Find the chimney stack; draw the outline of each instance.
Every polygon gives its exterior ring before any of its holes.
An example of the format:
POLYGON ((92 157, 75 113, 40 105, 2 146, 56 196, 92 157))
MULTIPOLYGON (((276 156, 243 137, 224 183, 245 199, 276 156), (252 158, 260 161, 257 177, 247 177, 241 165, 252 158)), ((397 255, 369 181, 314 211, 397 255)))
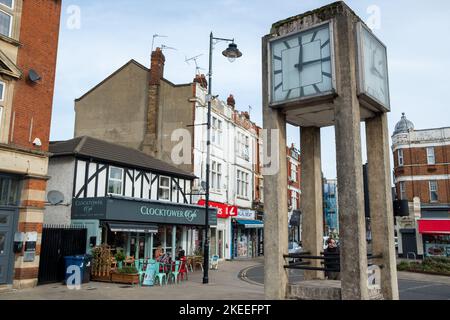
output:
POLYGON ((197 74, 193 81, 195 82, 193 83, 199 83, 201 87, 205 88, 206 90, 208 87, 208 83, 204 74, 197 74))
POLYGON ((235 102, 236 103, 233 95, 231 93, 227 99, 227 105, 232 107, 234 110, 235 106, 235 102))
POLYGON ((152 52, 151 56, 150 77, 150 85, 158 85, 160 84, 160 80, 163 78, 164 72, 165 57, 161 49, 162 48, 157 47, 155 51, 152 52))

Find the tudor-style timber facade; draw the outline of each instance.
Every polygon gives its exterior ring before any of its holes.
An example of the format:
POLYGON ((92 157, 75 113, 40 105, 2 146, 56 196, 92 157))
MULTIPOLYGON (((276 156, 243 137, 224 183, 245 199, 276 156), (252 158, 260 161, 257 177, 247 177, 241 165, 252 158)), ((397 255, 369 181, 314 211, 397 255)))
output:
MULTIPOLYGON (((168 252, 176 255, 176 249, 180 247, 189 255, 201 248, 205 221, 205 211, 203 207, 192 205, 192 186, 195 176, 134 149, 85 136, 66 141, 51 143, 50 150, 52 154, 49 164, 49 181, 47 191, 60 191, 64 196, 64 202, 59 205, 47 207, 44 220, 45 224, 72 225, 82 225, 88 229, 87 253, 93 246, 105 243, 111 246, 113 250, 123 250, 128 255, 137 258, 152 258, 157 247, 162 247, 168 252)), ((216 210, 210 210, 210 226, 217 223, 216 210)))

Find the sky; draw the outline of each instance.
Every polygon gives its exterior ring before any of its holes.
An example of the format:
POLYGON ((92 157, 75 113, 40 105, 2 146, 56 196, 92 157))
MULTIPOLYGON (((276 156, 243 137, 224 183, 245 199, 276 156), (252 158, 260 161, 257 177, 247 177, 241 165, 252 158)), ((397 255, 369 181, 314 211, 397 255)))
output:
MULTIPOLYGON (((74 100, 82 95, 131 59, 136 60, 149 68, 153 34, 168 36, 155 39, 155 47, 163 45, 174 48, 165 50, 166 61, 164 77, 174 83, 190 83, 195 75, 195 62, 185 63, 186 59, 199 55, 198 64, 207 74, 210 31, 218 38, 233 38, 244 56, 231 64, 220 53, 228 46, 224 41, 216 44, 213 59, 213 92, 225 101, 229 94, 235 95, 237 110, 251 111, 251 119, 262 127, 261 38, 269 33, 272 23, 330 3, 326 0, 168 0, 164 1, 134 0, 63 0, 51 133, 51 140, 72 139, 74 128, 74 100)), ((365 21, 374 27, 373 31, 384 42, 388 49, 391 102, 392 112, 388 114, 390 134, 394 131, 395 124, 400 120, 402 112, 415 124, 416 129, 450 126, 450 114, 447 95, 450 91, 450 0, 413 1, 401 0, 346 0, 347 4, 365 21)), ((333 128, 323 128, 322 133, 322 167, 325 177, 332 179, 336 177, 335 137, 333 128)), ((295 143, 299 148, 299 128, 288 127, 288 144, 295 143)), ((365 162, 365 136, 362 128, 363 158, 365 162)))

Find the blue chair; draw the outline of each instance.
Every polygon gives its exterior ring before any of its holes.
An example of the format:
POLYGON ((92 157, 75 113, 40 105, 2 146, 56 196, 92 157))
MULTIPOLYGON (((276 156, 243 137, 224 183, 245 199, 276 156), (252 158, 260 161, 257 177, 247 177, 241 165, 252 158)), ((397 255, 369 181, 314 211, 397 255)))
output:
POLYGON ((179 282, 180 271, 181 261, 178 261, 178 260, 171 266, 171 270, 169 274, 169 279, 172 279, 172 283, 176 283, 179 282))
MULTIPOLYGON (((156 262, 155 265, 156 265, 155 280, 158 279, 160 286, 162 286, 164 281, 166 285, 167 283, 167 276, 164 269, 164 264, 160 262, 156 262)), ((156 281, 155 282, 156 284, 156 281)))
POLYGON ((138 271, 139 275, 139 286, 142 282, 142 280, 145 274, 144 268, 144 259, 138 259, 140 260, 135 260, 135 266, 138 271))

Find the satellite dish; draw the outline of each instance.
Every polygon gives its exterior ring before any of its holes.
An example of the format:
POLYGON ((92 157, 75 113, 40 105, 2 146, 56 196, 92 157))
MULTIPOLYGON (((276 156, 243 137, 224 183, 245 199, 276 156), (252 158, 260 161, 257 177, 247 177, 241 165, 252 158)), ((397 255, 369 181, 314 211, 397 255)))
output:
POLYGON ((47 195, 48 201, 49 201, 51 205, 56 205, 61 204, 64 200, 64 195, 59 191, 58 191, 52 190, 54 191, 49 191, 47 195))
POLYGON ((28 77, 29 76, 30 81, 34 82, 35 83, 42 79, 41 78, 40 76, 35 70, 31 69, 29 71, 28 77))

